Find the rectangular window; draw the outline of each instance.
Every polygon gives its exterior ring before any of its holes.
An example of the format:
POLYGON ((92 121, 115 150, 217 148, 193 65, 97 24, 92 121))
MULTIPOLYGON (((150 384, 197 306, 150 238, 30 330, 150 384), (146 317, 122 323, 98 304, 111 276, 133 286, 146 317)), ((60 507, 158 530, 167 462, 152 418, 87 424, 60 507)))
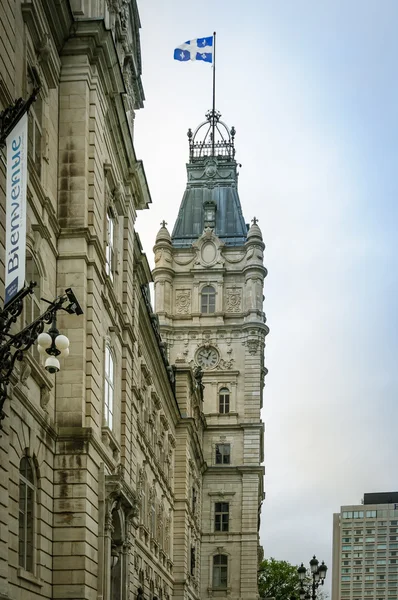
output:
POLYGON ((214 556, 213 561, 213 588, 223 589, 227 588, 228 564, 228 557, 222 554, 214 556))
POLYGON ((204 286, 201 292, 201 312, 207 314, 211 314, 215 312, 215 289, 211 286, 204 286))
POLYGON ((229 503, 225 502, 215 502, 215 532, 225 532, 229 531, 229 503))
POLYGON ((33 510, 35 498, 35 492, 33 470, 27 458, 23 457, 20 463, 19 494, 19 565, 27 571, 33 572, 33 567, 34 535, 33 529, 34 523, 34 515, 33 510))
POLYGON ((228 414, 230 411, 230 396, 229 389, 227 388, 222 388, 219 393, 219 412, 222 414, 228 414))
POLYGON ((106 272, 112 281, 113 280, 115 267, 115 239, 114 220, 112 216, 108 210, 106 217, 107 236, 106 245, 106 272))
POLYGON ((105 352, 105 371, 104 394, 104 417, 105 425, 112 429, 113 425, 113 412, 114 390, 114 363, 110 348, 106 345, 105 352))
MULTIPOLYGON (((33 163, 35 171, 40 178, 41 174, 42 154, 42 123, 43 103, 40 92, 30 107, 28 114, 28 155, 33 163)), ((30 95, 33 91, 35 77, 32 74, 32 69, 28 66, 28 92, 30 95)))
POLYGON ((366 511, 366 517, 369 518, 373 518, 377 517, 377 511, 375 510, 370 510, 366 511))
POLYGON ((230 464, 230 444, 216 444, 216 464, 230 464))
POLYGON ((342 548, 343 551, 346 551, 351 550, 351 546, 349 545, 343 545, 342 548))

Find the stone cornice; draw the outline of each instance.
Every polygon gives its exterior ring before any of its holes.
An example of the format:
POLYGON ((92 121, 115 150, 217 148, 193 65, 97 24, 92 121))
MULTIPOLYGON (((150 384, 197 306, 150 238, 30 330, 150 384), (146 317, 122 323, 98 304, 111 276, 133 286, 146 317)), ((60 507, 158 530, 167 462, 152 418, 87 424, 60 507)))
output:
POLYGON ((251 429, 263 431, 264 429, 264 422, 246 422, 242 422, 234 423, 226 423, 208 424, 206 428, 207 431, 221 430, 228 430, 251 429))
POLYGON ((254 466, 248 465, 241 465, 243 466, 238 466, 237 469, 240 473, 245 474, 245 473, 252 474, 257 474, 262 477, 265 473, 265 467, 260 465, 252 465, 254 466))
POLYGON ((71 29, 74 20, 69 0, 57 0, 55 3, 54 0, 42 0, 43 6, 48 22, 51 22, 51 30, 55 44, 57 48, 58 52, 60 52, 65 42, 71 33, 71 29))

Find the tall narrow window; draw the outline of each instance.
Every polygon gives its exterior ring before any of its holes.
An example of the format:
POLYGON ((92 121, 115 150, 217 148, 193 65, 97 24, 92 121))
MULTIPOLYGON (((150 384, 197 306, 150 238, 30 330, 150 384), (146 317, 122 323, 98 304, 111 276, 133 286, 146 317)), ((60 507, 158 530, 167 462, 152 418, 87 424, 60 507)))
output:
POLYGON ((216 502, 215 505, 215 528, 214 526, 216 532, 229 532, 229 502, 216 502))
POLYGON ((213 588, 227 588, 228 568, 228 556, 220 554, 213 557, 213 588))
POLYGON ((35 488, 34 473, 30 462, 27 457, 23 457, 20 462, 19 493, 19 565, 28 572, 33 572, 34 532, 34 518, 35 488))
POLYGON ((112 354, 110 349, 108 345, 105 348, 105 376, 104 417, 105 424, 112 430, 113 424, 113 412, 114 390, 114 362, 112 354))
POLYGON ((215 312, 215 291, 214 287, 210 286, 205 286, 201 292, 201 312, 209 314, 215 312))
MULTIPOLYGON (((40 316, 41 310, 40 302, 41 294, 41 278, 37 264, 34 258, 28 254, 26 258, 26 264, 25 281, 27 286, 31 281, 35 281, 37 284, 33 291, 33 294, 28 294, 25 298, 25 303, 23 311, 23 327, 25 327, 33 322, 37 318, 40 316)), ((33 344, 30 351, 36 360, 39 360, 40 356, 38 349, 37 344, 33 344)))
POLYGON ((216 444, 216 454, 215 456, 216 460, 216 464, 230 464, 230 444, 216 444))
POLYGON ((219 392, 219 413, 226 414, 230 412, 230 394, 229 389, 226 388, 222 388, 219 392))
POLYGON ((193 577, 195 573, 196 559, 196 548, 193 546, 191 546, 190 559, 190 573, 193 577))
POLYGON ((152 503, 150 509, 150 532, 153 538, 154 536, 155 538, 156 530, 156 510, 155 503, 152 503))
POLYGON ((106 220, 107 231, 106 254, 106 272, 109 276, 111 280, 113 280, 114 274, 115 253, 114 252, 115 233, 114 224, 114 220, 108 209, 106 220))
MULTIPOLYGON (((28 155, 33 162, 35 171, 40 178, 41 174, 42 152, 42 121, 43 103, 40 92, 35 101, 30 107, 28 115, 28 155)), ((28 94, 32 93, 35 84, 31 68, 28 68, 28 94)))

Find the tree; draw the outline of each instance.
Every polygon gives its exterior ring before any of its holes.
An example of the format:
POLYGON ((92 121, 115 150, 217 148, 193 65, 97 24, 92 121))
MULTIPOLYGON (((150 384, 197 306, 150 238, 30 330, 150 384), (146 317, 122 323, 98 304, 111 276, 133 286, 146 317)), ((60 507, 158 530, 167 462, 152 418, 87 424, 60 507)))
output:
POLYGON ((297 567, 292 565, 286 561, 280 561, 273 558, 263 560, 260 564, 258 572, 258 578, 259 594, 262 599, 289 600, 293 597, 298 597, 298 591, 300 587, 299 577, 297 571, 297 567))
MULTIPOLYGON (((300 582, 297 570, 297 566, 292 565, 286 561, 280 561, 273 558, 263 560, 260 564, 258 572, 258 587, 261 600, 289 600, 293 599, 298 600, 300 596, 300 582)), ((320 588, 316 592, 317 600, 327 600, 329 594, 320 588)), ((312 577, 307 577, 304 583, 306 589, 311 587, 312 581, 312 577)))

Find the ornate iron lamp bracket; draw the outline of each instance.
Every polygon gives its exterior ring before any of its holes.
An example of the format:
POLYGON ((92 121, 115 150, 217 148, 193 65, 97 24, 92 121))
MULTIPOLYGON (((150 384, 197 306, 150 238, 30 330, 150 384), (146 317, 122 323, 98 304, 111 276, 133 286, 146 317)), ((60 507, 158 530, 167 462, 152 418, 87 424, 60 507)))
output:
POLYGON ((5 415, 3 409, 4 404, 7 397, 7 389, 16 361, 22 361, 24 354, 35 342, 44 329, 45 324, 51 324, 59 310, 63 310, 71 314, 84 314, 72 290, 68 288, 63 295, 59 296, 52 302, 42 299, 49 304, 47 310, 31 323, 15 335, 9 333, 12 324, 15 323, 22 312, 23 306, 23 298, 29 294, 32 294, 36 283, 32 281, 29 286, 22 291, 7 307, 0 311, 0 430, 1 428, 1 422, 5 415))
POLYGON ((12 130, 25 113, 29 110, 30 107, 37 98, 41 88, 38 83, 34 88, 32 93, 27 100, 20 98, 16 100, 13 104, 5 108, 0 114, 0 149, 6 144, 6 139, 12 130))

